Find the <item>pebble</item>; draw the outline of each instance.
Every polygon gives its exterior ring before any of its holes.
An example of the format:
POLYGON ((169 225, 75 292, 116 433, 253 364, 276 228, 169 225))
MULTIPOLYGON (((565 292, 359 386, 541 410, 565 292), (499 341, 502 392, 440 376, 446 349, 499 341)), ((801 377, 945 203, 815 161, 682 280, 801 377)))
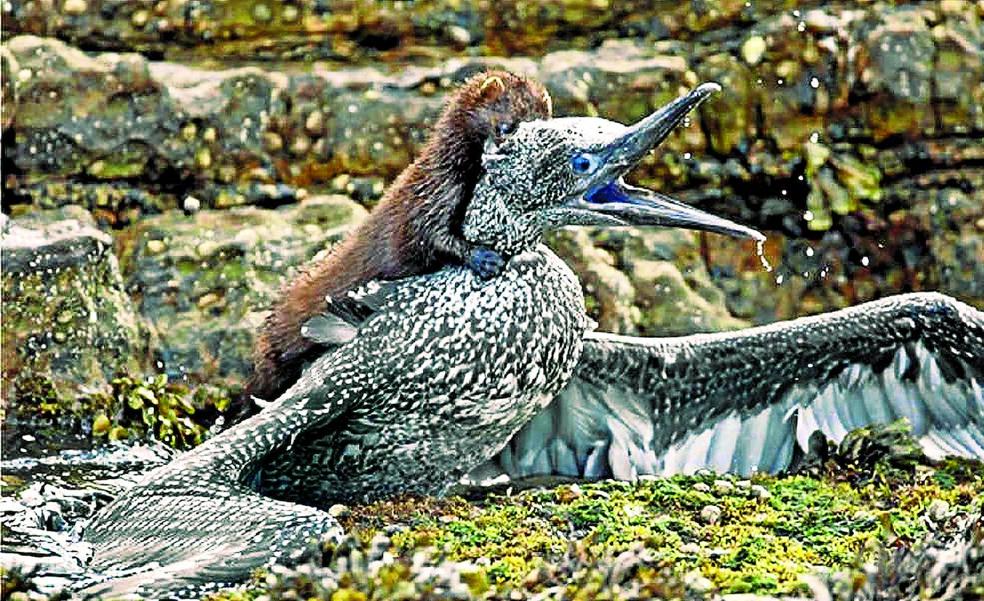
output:
POLYGON ((149 240, 146 245, 147 254, 152 255, 160 254, 166 250, 166 244, 161 240, 149 240))
POLYGON ((328 510, 329 515, 336 518, 346 517, 350 515, 351 511, 349 507, 343 504, 333 504, 328 510))
POLYGON ((772 496, 769 490, 761 485, 752 485, 750 489, 751 493, 755 496, 760 499, 767 499, 772 496))
POLYGON ((453 25, 448 28, 448 34, 452 41, 461 46, 469 46, 472 42, 472 36, 470 32, 462 26, 453 25))
POLYGON ((709 485, 703 482, 698 482, 693 485, 693 489, 697 491, 706 493, 710 493, 711 489, 709 485))
POLYGON ((87 8, 87 3, 83 0, 66 0, 63 6, 63 12, 70 15, 80 15, 86 12, 87 8))
POLYGON ((131 17, 131 23, 137 28, 143 28, 147 23, 149 19, 149 15, 148 11, 144 10, 136 10, 131 17))
POLYGON ((699 570, 694 570, 684 575, 684 582, 689 588, 698 593, 704 593, 708 592, 714 588, 713 584, 710 580, 703 576, 699 570))
POLYGON ((714 481, 714 490, 719 494, 728 494, 734 491, 735 487, 731 482, 726 480, 719 479, 714 481))
POLYGON ((285 22, 291 23, 296 21, 299 18, 300 14, 297 6, 289 4, 283 7, 281 15, 282 20, 285 22))
POLYGON ((196 152, 195 157, 196 163, 199 168, 203 169, 207 169, 211 166, 212 162, 211 154, 208 148, 201 148, 196 152))
POLYGON ((700 553, 701 549, 700 545, 693 543, 686 543, 680 547, 679 551, 686 554, 695 555, 700 553))
POLYGON ((318 136, 323 133, 324 123, 324 116, 322 112, 318 110, 313 110, 307 117, 305 121, 305 128, 308 133, 314 136, 318 136))
POLYGON ((305 154, 310 150, 311 144, 309 138, 303 135, 298 135, 293 141, 290 147, 291 153, 296 156, 301 156, 305 154))
POLYGON ((712 525, 716 523, 720 520, 722 513, 722 509, 715 505, 706 505, 701 511, 700 516, 701 520, 708 524, 712 525))
POLYGON ((756 35, 748 38, 741 46, 741 53, 743 58, 748 64, 753 66, 758 64, 762 59, 767 48, 766 42, 764 38, 756 35))
POLYGON ((948 502, 942 499, 934 499, 927 508, 927 514, 933 521, 940 521, 946 518, 950 510, 950 506, 948 502))
POLYGON ((741 480, 737 482, 736 481, 735 486, 738 488, 747 490, 751 488, 751 481, 749 480, 741 480))
POLYGON ((187 196, 184 200, 182 205, 183 209, 186 213, 194 213, 201 209, 201 201, 197 198, 193 196, 187 196))
POLYGON ((269 22, 272 18, 272 10, 267 4, 259 3, 253 7, 252 15, 255 21, 261 23, 269 22))
POLYGON ((264 132, 262 136, 264 148, 269 152, 276 152, 282 149, 283 145, 283 141, 281 136, 274 132, 264 132))

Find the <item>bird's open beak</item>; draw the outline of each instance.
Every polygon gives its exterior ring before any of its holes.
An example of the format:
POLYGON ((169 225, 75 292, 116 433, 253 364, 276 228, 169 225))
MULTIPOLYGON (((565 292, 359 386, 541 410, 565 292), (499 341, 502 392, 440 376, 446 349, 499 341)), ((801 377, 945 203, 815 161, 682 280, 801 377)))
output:
POLYGON ((603 162, 594 174, 588 191, 570 204, 575 208, 593 213, 609 223, 613 220, 628 225, 644 226, 649 225, 704 230, 761 241, 766 237, 755 230, 699 210, 655 192, 627 185, 622 179, 648 152, 660 144, 687 115, 713 93, 721 89, 716 83, 705 83, 654 112, 621 132, 610 142, 592 150, 603 162))

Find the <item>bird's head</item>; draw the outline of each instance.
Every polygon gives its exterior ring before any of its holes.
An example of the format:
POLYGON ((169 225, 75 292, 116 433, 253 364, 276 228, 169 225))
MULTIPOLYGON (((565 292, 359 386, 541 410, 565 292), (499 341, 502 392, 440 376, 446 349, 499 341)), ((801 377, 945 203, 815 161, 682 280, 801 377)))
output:
POLYGON ((706 230, 763 241, 764 236, 755 230, 704 212, 651 191, 627 185, 622 178, 652 149, 660 144, 688 113, 719 88, 717 84, 705 83, 630 126, 603 119, 583 117, 550 119, 521 123, 511 135, 499 142, 489 140, 483 156, 484 174, 467 209, 464 225, 466 239, 506 254, 516 254, 538 242, 546 230, 573 225, 620 226, 652 225, 706 230))

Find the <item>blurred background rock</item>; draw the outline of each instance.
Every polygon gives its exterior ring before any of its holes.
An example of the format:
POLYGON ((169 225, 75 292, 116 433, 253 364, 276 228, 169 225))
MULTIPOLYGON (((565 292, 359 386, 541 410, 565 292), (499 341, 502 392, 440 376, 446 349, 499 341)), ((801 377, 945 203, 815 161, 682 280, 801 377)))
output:
POLYGON ((576 0, 480 2, 435 1, 8 0, 2 4, 3 401, 7 424, 40 417, 69 421, 89 433, 96 398, 114 421, 126 410, 104 406, 114 378, 160 375, 190 390, 205 384, 234 395, 248 371, 251 339, 281 281, 359 222, 421 146, 447 92, 468 75, 493 65, 540 78, 552 93, 556 115, 598 115, 627 123, 702 81, 715 80, 725 88, 632 175, 638 182, 766 231, 772 272, 764 271, 753 244, 681 231, 564 231, 549 241, 577 270, 586 288, 589 311, 605 330, 649 336, 729 329, 827 311, 898 292, 937 289, 984 308, 984 0, 842 2, 734 0, 627 2, 576 0))

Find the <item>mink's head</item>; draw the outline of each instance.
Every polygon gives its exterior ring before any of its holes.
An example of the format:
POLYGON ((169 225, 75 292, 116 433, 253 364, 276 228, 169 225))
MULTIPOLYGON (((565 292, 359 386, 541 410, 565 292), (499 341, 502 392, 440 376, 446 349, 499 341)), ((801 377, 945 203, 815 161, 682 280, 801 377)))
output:
POLYGON ((535 80, 503 71, 496 70, 480 73, 469 78, 449 100, 442 119, 452 120, 452 127, 459 132, 468 131, 470 142, 483 143, 490 138, 496 142, 500 142, 515 130, 519 123, 551 118, 551 97, 542 84, 535 80))

